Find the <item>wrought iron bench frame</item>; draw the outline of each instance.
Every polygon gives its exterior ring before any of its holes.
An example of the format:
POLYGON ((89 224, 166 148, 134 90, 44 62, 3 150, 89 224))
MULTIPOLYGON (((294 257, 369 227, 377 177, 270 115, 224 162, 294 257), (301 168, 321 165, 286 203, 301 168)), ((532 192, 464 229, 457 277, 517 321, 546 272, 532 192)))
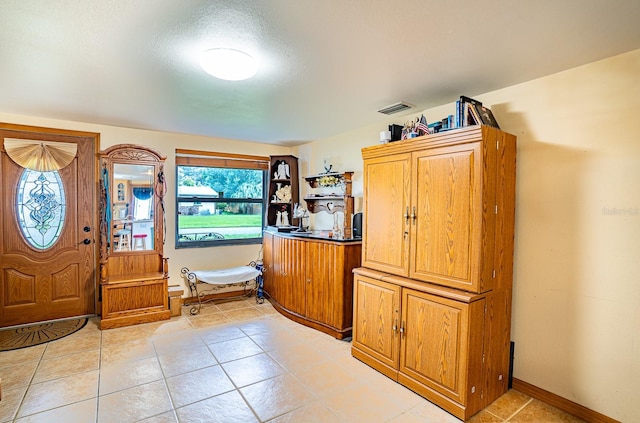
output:
MULTIPOLYGON (((192 271, 187 267, 182 267, 181 272, 182 276, 187 282, 188 287, 190 291, 190 296, 197 299, 197 304, 183 304, 186 306, 191 306, 190 311, 190 315, 198 315, 201 309, 202 304, 221 299, 238 298, 250 298, 255 292, 256 296, 256 303, 261 304, 265 301, 262 295, 261 279, 262 277, 262 266, 253 260, 247 267, 252 267, 259 271, 259 274, 254 278, 247 280, 240 280, 228 283, 217 283, 205 282, 198 279, 196 271, 192 271), (228 297, 203 299, 205 296, 220 290, 235 286, 243 286, 242 294, 228 297), (197 289, 199 283, 209 285, 206 289, 202 290, 197 289)), ((223 271, 226 269, 217 269, 223 271)))

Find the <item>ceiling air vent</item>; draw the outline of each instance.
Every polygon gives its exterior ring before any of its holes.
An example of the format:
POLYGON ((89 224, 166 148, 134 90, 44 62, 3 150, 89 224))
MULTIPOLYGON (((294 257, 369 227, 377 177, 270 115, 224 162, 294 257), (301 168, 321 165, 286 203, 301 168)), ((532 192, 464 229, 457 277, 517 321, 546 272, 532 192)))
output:
POLYGON ((393 104, 382 109, 378 110, 378 112, 389 115, 392 114, 406 110, 411 108, 415 106, 404 102, 399 102, 394 104, 393 104))

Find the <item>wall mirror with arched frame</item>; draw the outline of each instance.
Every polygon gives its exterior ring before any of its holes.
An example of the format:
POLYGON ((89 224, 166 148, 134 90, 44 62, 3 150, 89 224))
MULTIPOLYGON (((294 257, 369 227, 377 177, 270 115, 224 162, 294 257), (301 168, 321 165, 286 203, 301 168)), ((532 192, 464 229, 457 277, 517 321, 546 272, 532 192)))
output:
POLYGON ((155 251, 162 253, 163 229, 164 218, 162 205, 164 188, 163 168, 164 156, 147 147, 125 144, 111 147, 102 153, 102 184, 103 196, 101 200, 103 231, 103 250, 106 255, 155 251))

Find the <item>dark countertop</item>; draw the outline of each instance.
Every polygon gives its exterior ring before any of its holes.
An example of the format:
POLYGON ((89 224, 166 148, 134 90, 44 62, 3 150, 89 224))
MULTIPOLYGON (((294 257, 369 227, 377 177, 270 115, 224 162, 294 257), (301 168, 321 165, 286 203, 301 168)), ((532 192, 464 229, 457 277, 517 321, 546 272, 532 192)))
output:
POLYGON ((320 231, 298 232, 292 231, 288 232, 273 230, 267 227, 266 231, 286 237, 301 238, 313 239, 343 243, 352 242, 361 242, 362 238, 335 238, 329 236, 330 231, 320 231))

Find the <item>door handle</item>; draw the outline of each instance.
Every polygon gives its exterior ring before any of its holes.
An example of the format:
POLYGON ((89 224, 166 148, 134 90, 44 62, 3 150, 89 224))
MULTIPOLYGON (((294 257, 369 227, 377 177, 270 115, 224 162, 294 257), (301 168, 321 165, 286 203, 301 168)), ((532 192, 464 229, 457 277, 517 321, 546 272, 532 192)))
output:
POLYGON ((91 231, 91 228, 89 226, 85 226, 83 229, 83 231, 87 233, 91 231))
POLYGON ((411 220, 412 219, 415 225, 416 217, 417 217, 416 212, 416 208, 414 205, 412 208, 411 220))
POLYGON ((87 238, 83 240, 83 244, 87 245, 91 244, 91 240, 87 238))
POLYGON ((405 225, 408 225, 409 223, 409 206, 407 206, 406 209, 405 214, 404 212, 403 216, 405 220, 405 225))

